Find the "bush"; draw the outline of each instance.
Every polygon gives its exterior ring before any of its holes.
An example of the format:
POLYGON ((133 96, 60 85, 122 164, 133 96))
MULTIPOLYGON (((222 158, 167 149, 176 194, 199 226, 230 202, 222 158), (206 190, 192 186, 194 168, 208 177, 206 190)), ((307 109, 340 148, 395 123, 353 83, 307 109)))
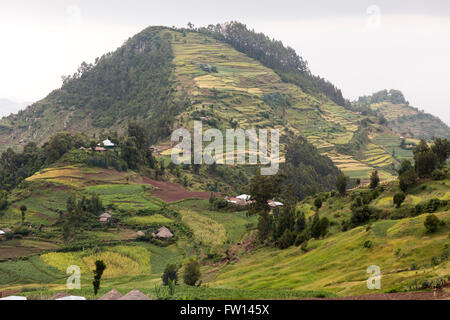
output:
POLYGON ((323 203, 322 199, 319 197, 315 199, 314 204, 318 211, 322 206, 322 202, 323 203))
POLYGON ((14 235, 18 235, 23 237, 24 236, 28 236, 30 233, 30 229, 24 226, 21 226, 17 227, 14 231, 14 235))
POLYGON ((367 223, 369 221, 372 214, 372 210, 366 205, 364 205, 364 206, 352 209, 352 215, 350 221, 351 225, 354 227, 363 224, 367 223))
POLYGON ((431 259, 431 265, 434 266, 438 265, 439 263, 439 259, 437 257, 433 256, 431 259))
POLYGON ((316 239, 323 237, 328 233, 329 221, 326 217, 319 219, 319 217, 315 218, 311 227, 311 236, 315 238, 316 239))
POLYGON ((394 195, 393 201, 397 208, 399 208, 404 201, 406 197, 406 196, 404 192, 399 192, 394 195))
POLYGON ((441 262, 441 263, 448 260, 448 259, 450 255, 450 248, 448 244, 446 244, 440 258, 441 262))
POLYGON ((432 172, 432 179, 435 180, 444 180, 446 178, 446 174, 441 170, 437 169, 432 172))
POLYGON ((346 192, 347 184, 347 177, 342 173, 340 173, 337 178, 336 185, 337 189, 341 196, 344 196, 346 192))
POLYGON ((363 243, 363 247, 366 248, 371 248, 372 246, 372 242, 371 240, 367 240, 363 243))
POLYGON ((178 284, 178 276, 179 266, 175 264, 167 264, 161 278, 164 286, 170 285, 169 284, 171 280, 175 285, 178 284))
POLYGON ((378 175, 378 171, 376 170, 371 174, 370 181, 370 187, 371 189, 375 189, 379 184, 380 180, 378 175))
POLYGON ((200 264, 195 260, 191 260, 186 263, 183 277, 184 283, 190 286, 196 286, 196 285, 199 280, 201 276, 200 268, 200 264))
POLYGON ((308 247, 307 249, 308 241, 304 241, 301 246, 301 250, 304 252, 308 252, 308 247))
POLYGON ((304 230, 304 231, 298 234, 297 235, 295 241, 295 246, 299 246, 304 243, 304 242, 309 240, 308 234, 306 230, 304 230))
POLYGON ((0 197, 0 211, 5 210, 7 208, 9 204, 7 200, 6 196, 4 197, 0 197))
POLYGON ((448 206, 448 201, 446 200, 441 200, 437 198, 433 198, 424 203, 416 204, 415 209, 416 215, 423 213, 431 213, 435 212, 440 208, 448 206))
POLYGON ((440 221, 434 214, 429 214, 431 215, 428 215, 424 222, 424 226, 426 227, 428 233, 432 233, 436 232, 440 221))
POLYGON ((288 229, 286 229, 278 241, 278 247, 281 249, 285 249, 289 247, 295 243, 296 238, 294 233, 288 229))
POLYGON ((400 173, 399 179, 399 183, 400 189, 404 192, 408 191, 407 190, 415 185, 417 181, 417 175, 414 169, 412 167, 401 174, 400 173))

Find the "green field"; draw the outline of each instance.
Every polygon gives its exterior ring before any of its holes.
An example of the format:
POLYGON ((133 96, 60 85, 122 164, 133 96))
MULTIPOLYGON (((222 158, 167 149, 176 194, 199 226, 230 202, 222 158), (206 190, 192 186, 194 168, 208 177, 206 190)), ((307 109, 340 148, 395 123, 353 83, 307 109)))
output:
POLYGON ((130 212, 142 210, 151 211, 158 211, 161 207, 162 201, 150 195, 149 188, 148 186, 131 184, 119 185, 113 184, 115 185, 109 185, 91 186, 84 189, 84 194, 89 195, 94 193, 99 195, 105 206, 114 205, 117 209, 130 212))
POLYGON ((422 279, 449 275, 450 262, 444 262, 438 268, 430 265, 430 257, 434 256, 439 257, 442 253, 445 245, 449 240, 448 236, 449 230, 450 212, 444 212, 436 215, 447 222, 447 227, 433 236, 426 235, 423 223, 425 215, 414 218, 397 221, 381 221, 374 223, 373 229, 366 231, 364 226, 342 233, 337 234, 323 240, 313 240, 308 243, 308 252, 304 253, 299 247, 292 247, 283 251, 272 248, 262 248, 251 254, 241 256, 238 264, 225 266, 221 269, 212 271, 217 272, 217 276, 207 283, 212 287, 229 288, 242 288, 258 290, 287 288, 295 290, 307 290, 319 288, 340 295, 361 294, 372 293, 366 286, 368 275, 365 270, 371 265, 379 265, 383 276, 382 281, 383 293, 393 288, 400 290, 406 290, 416 277, 422 279), (374 245, 371 249, 364 248, 363 243, 367 240, 371 240, 374 245), (419 272, 409 270, 413 262, 421 267, 419 272), (401 256, 396 255, 397 250, 401 251, 401 256))

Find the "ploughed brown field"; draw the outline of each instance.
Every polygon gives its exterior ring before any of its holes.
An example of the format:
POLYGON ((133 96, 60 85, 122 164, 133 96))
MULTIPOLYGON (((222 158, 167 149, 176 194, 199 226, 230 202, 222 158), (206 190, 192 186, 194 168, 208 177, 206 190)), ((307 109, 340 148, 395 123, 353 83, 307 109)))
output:
POLYGON ((166 202, 176 202, 185 199, 193 198, 204 199, 208 199, 210 195, 210 192, 190 191, 184 189, 181 185, 163 181, 159 181, 144 177, 143 180, 144 183, 149 184, 157 188, 157 190, 152 190, 151 193, 154 196, 166 202))

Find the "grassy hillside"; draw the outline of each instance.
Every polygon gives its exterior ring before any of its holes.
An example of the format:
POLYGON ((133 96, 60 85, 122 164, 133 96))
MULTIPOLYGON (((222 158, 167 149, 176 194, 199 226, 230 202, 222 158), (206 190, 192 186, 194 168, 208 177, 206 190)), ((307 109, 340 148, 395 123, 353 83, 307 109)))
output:
MULTIPOLYGON (((372 293, 366 286, 367 275, 366 270, 369 265, 379 265, 382 273, 382 292, 411 290, 415 285, 450 276, 448 256, 450 219, 449 205, 438 207, 434 214, 446 223, 431 235, 425 231, 424 221, 428 213, 414 214, 416 204, 426 208, 431 199, 450 201, 450 180, 425 180, 409 191, 405 201, 400 208, 395 208, 392 199, 398 188, 397 182, 384 183, 377 197, 368 204, 377 214, 377 219, 366 224, 343 232, 343 222, 348 221, 352 213, 351 204, 355 194, 368 193, 368 189, 354 189, 345 198, 332 193, 322 193, 298 203, 297 210, 305 213, 307 220, 315 214, 314 201, 317 196, 324 200, 318 214, 330 220, 329 234, 323 239, 309 241, 306 247, 291 247, 284 250, 258 245, 254 240, 257 217, 247 217, 245 211, 218 210, 211 207, 208 200, 190 199, 168 204, 152 195, 155 188, 139 175, 132 172, 118 174, 115 170, 62 165, 41 171, 13 191, 12 204, 0 217, 0 227, 18 228, 21 219, 19 207, 23 204, 27 205, 26 223, 31 227, 28 235, 0 242, 0 291, 15 290, 31 297, 49 297, 54 293, 65 289, 67 266, 75 264, 80 266, 84 275, 90 275, 95 259, 103 259, 108 266, 102 285, 101 294, 113 288, 126 292, 133 288, 137 288, 155 298, 162 293, 154 289, 160 284, 160 276, 167 263, 180 263, 188 257, 197 255, 203 263, 202 280, 205 285, 199 288, 177 287, 175 298, 284 298, 325 297, 372 293), (61 230, 58 224, 59 210, 64 211, 68 194, 89 195, 95 191, 118 223, 85 229, 67 246, 63 245, 61 230), (151 229, 163 225, 168 226, 176 235, 175 241, 162 246, 156 243, 138 241, 135 231, 151 229)), ((82 276, 82 290, 72 292, 92 297, 91 276, 82 276)))
POLYGON ((450 137, 450 128, 442 121, 438 118, 419 109, 410 105, 401 92, 397 90, 385 90, 374 93, 373 95, 360 97, 357 102, 352 103, 358 107, 369 108, 378 114, 383 116, 387 121, 387 126, 399 135, 406 137, 430 139, 437 137, 446 138, 450 137))
MULTIPOLYGON (((104 273, 105 289, 109 286, 125 290, 131 285, 146 291, 152 290, 151 295, 155 295, 154 286, 160 283, 160 276, 166 265, 171 262, 181 263, 186 257, 199 254, 204 259, 216 259, 220 257, 223 250, 241 239, 244 233, 256 223, 255 218, 247 218, 245 212, 219 212, 211 209, 208 200, 190 199, 169 204, 152 195, 157 189, 142 176, 133 172, 119 172, 113 169, 92 168, 80 165, 68 165, 62 164, 42 170, 29 178, 13 190, 9 198, 11 205, 4 211, 0 212, 0 228, 10 227, 15 233, 14 239, 0 241, 0 291, 9 290, 22 290, 31 295, 39 291, 50 295, 49 290, 64 289, 67 276, 65 272, 69 265, 79 265, 84 276, 81 284, 90 292, 93 263, 98 259, 104 260, 109 269, 104 273), (60 222, 60 213, 66 212, 66 203, 69 196, 74 195, 90 197, 94 193, 98 194, 108 212, 113 216, 113 222, 105 226, 97 223, 82 228, 70 243, 63 244, 62 228, 60 222), (138 229, 148 232, 162 226, 169 227, 175 235, 175 240, 166 243, 157 241, 142 241, 135 236, 138 229), (25 222, 27 233, 22 232, 20 208, 23 204, 27 206, 25 222)), ((228 291, 219 290, 218 294, 223 297, 228 291)), ((190 288, 185 288, 185 292, 190 292, 190 288)), ((200 296, 205 294, 199 291, 200 296)))
MULTIPOLYGON (((384 191, 374 200, 368 206, 378 213, 378 217, 367 224, 343 232, 343 222, 349 220, 352 213, 351 206, 353 194, 368 191, 363 189, 356 189, 346 198, 325 194, 317 195, 325 200, 319 212, 320 217, 327 217, 330 222, 330 230, 327 238, 310 240, 305 248, 293 246, 285 250, 262 246, 251 252, 241 251, 233 263, 205 267, 204 272, 209 286, 220 288, 244 288, 257 290, 287 288, 295 290, 316 290, 321 289, 341 296, 374 293, 365 286, 368 275, 365 270, 371 265, 380 266, 382 275, 381 292, 406 291, 417 285, 441 278, 447 279, 450 275, 450 267, 448 257, 450 243, 449 232, 450 213, 448 204, 434 213, 445 225, 440 227, 436 233, 427 233, 424 223, 428 213, 415 215, 415 206, 427 204, 433 199, 439 199, 444 202, 450 200, 450 180, 428 181, 421 184, 411 191, 400 208, 394 208, 393 195, 398 189, 397 183, 392 182, 383 186, 384 191)), ((304 213, 308 221, 315 214, 314 197, 299 203, 297 211, 304 213)))
POLYGON ((428 236, 423 225, 425 215, 413 218, 381 221, 374 223, 369 231, 364 227, 359 227, 343 233, 339 233, 322 240, 314 240, 308 243, 308 251, 304 252, 297 246, 282 251, 272 248, 262 248, 241 257, 238 263, 219 268, 206 268, 205 272, 210 274, 208 284, 212 287, 253 289, 257 290, 287 288, 297 290, 321 289, 344 296, 349 295, 374 293, 365 286, 369 276, 365 270, 371 265, 377 265, 381 268, 382 276, 382 292, 408 290, 408 285, 412 285, 415 279, 420 283, 426 279, 442 277, 448 277, 450 268, 449 261, 444 261, 437 266, 432 264, 432 257, 440 258, 444 251, 444 246, 449 243, 448 232, 449 232, 450 212, 436 214, 441 219, 447 222, 447 227, 436 234, 428 236), (363 243, 368 240, 372 242, 372 248, 365 248, 363 243), (411 269, 412 264, 417 265, 417 270, 411 269))

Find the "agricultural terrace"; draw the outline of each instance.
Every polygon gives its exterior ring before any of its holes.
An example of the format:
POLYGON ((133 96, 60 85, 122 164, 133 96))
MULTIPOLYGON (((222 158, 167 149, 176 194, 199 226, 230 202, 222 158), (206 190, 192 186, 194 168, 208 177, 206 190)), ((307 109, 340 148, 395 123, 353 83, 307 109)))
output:
POLYGON ((294 246, 282 251, 275 248, 262 248, 248 255, 241 255, 239 263, 227 265, 220 268, 211 267, 204 272, 210 272, 208 286, 222 288, 242 288, 258 290, 284 288, 308 290, 314 288, 323 288, 340 296, 372 293, 366 286, 367 275, 366 270, 368 266, 374 264, 380 266, 382 274, 382 287, 404 290, 412 283, 417 276, 417 271, 410 270, 410 266, 414 263, 420 268, 420 279, 446 276, 450 267, 450 262, 446 261, 437 268, 430 264, 430 256, 440 257, 448 240, 450 211, 435 213, 438 217, 446 222, 446 227, 436 234, 427 235, 423 223, 426 215, 400 220, 376 221, 368 231, 365 226, 339 233, 321 240, 311 240, 308 244, 306 252, 299 247, 294 246), (362 245, 369 239, 372 243, 371 248, 367 248, 362 245))

